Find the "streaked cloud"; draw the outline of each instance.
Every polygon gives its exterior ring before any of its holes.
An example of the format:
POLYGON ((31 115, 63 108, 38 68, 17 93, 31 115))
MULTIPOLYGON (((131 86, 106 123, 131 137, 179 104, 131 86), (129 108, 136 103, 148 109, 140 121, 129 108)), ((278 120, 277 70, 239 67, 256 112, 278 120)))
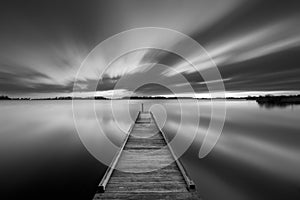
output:
MULTIPOLYGON (((7 2, 0 8, 1 13, 0 24, 3 28, 0 34, 0 89, 2 93, 13 95, 43 95, 47 94, 62 95, 71 93, 76 75, 83 60, 98 43, 115 34, 133 28, 149 26, 157 26, 176 30, 188 35, 200 43, 208 53, 190 51, 188 59, 197 64, 193 67, 183 59, 171 53, 153 49, 144 49, 129 53, 115 60, 110 66, 106 66, 106 59, 110 52, 122 47, 131 45, 140 40, 147 40, 148 34, 141 38, 127 38, 88 62, 89 69, 81 73, 75 86, 87 92, 97 91, 104 95, 109 95, 121 77, 129 82, 132 78, 152 76, 158 79, 162 79, 171 87, 176 87, 180 90, 182 95, 187 95, 186 87, 188 83, 198 93, 207 93, 206 84, 222 80, 203 80, 201 73, 211 69, 216 63, 220 71, 228 94, 259 92, 294 91, 299 91, 299 61, 300 36, 299 12, 297 1, 288 2, 273 2, 272 7, 266 2, 256 1, 230 0, 225 2, 221 0, 181 1, 82 1, 60 1, 42 2, 38 1, 16 2, 7 2), (169 70, 151 70, 161 64, 169 66, 169 70), (181 74, 186 78, 187 83, 173 77, 181 74)), ((148 44, 162 44, 169 48, 175 48, 183 43, 177 37, 162 41, 161 37, 157 36, 151 42, 149 38, 148 44)), ((169 95, 168 91, 153 85, 149 85, 144 88, 144 94, 164 94, 169 95)), ((128 88, 118 88, 119 94, 129 94, 128 88)), ((182 47, 188 51, 190 47, 182 47)))

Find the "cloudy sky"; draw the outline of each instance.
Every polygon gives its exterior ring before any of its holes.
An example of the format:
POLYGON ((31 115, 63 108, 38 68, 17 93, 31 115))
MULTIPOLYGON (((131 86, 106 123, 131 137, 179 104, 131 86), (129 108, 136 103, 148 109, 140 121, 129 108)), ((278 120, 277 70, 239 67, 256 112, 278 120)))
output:
MULTIPOLYGON (((74 0, 37 0, 15 1, 1 1, 0 10, 0 94, 20 97, 25 96, 33 97, 64 96, 70 95, 73 91, 74 79, 82 62, 98 44, 111 36, 130 29, 144 27, 161 27, 179 31, 191 37, 204 47, 220 71, 225 87, 228 96, 250 95, 272 93, 277 94, 281 93, 288 94, 300 93, 300 2, 287 0, 283 1, 255 0, 185 0, 124 0, 120 1, 108 0, 74 0)), ((137 94, 146 95, 170 95, 168 87, 177 88, 180 94, 189 96, 190 92, 185 88, 187 83, 176 77, 180 74, 184 76, 190 85, 199 96, 207 94, 206 83, 210 81, 215 82, 220 80, 204 80, 199 74, 203 70, 208 70, 212 67, 211 63, 196 52, 190 52, 190 58, 199 64, 200 69, 194 69, 182 58, 175 54, 156 49, 144 49, 137 51, 131 52, 119 58, 106 69, 104 74, 100 76, 92 71, 98 68, 102 69, 106 68, 101 61, 93 62, 93 70, 80 74, 78 82, 83 92, 89 95, 93 93, 92 85, 97 84, 96 90, 99 95, 109 96, 114 90, 121 95, 137 94), (161 86, 154 84, 141 85, 136 91, 132 91, 125 83, 132 84, 132 80, 145 78, 150 76, 156 80, 165 80, 167 85, 161 86), (161 65, 168 65, 168 70, 161 65), (122 78, 122 84, 117 83, 122 78)), ((180 41, 175 40, 173 46, 180 45, 180 41)), ((164 43, 158 39, 152 42, 164 43)), ((123 43, 129 45, 130 40, 123 43)))

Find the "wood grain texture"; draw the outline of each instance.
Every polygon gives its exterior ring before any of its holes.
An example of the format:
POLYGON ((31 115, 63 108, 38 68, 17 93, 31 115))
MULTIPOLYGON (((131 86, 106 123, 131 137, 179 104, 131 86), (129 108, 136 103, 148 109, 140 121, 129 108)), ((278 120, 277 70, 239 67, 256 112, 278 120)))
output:
POLYGON ((95 194, 94 199, 200 199, 198 195, 195 191, 189 191, 183 174, 178 167, 178 163, 175 160, 170 150, 164 137, 158 128, 151 113, 147 112, 141 112, 132 128, 129 136, 116 164, 116 169, 112 171, 112 173, 105 188, 105 193, 98 192, 95 194))

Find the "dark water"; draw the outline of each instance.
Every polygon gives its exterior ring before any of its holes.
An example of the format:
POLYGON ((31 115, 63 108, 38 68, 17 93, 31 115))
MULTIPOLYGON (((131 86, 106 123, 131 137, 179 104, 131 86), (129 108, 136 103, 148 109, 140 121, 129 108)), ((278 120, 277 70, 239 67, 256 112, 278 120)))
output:
MULTIPOLYGON (((180 108, 176 101, 159 101, 145 102, 145 107, 152 110, 159 124, 171 140, 174 136, 177 129, 181 126, 176 136, 183 142, 192 141, 191 145, 183 154, 181 159, 188 172, 195 182, 198 190, 204 200, 227 199, 300 199, 300 106, 264 108, 259 106, 256 102, 238 101, 230 101, 226 102, 227 111, 225 125, 217 144, 206 158, 199 159, 198 155, 200 147, 203 143, 204 134, 208 127, 211 115, 210 102, 206 101, 193 102, 186 99, 180 108), (195 103, 200 106, 199 123, 194 121, 195 103), (191 134, 194 130, 198 130, 195 140, 191 134)), ((115 105, 112 113, 109 101, 97 101, 95 105, 95 112, 88 101, 78 101, 76 108, 78 114, 74 123, 71 101, 0 101, 0 183, 1 199, 18 199, 22 198, 41 199, 91 199, 106 167, 91 155, 84 145, 95 147, 109 161, 114 154, 115 149, 105 142, 104 136, 99 133, 99 125, 107 138, 109 138, 115 146, 120 144, 132 121, 128 116, 128 107, 125 101, 118 101, 115 105), (79 137, 89 139, 83 144, 79 137), (80 136, 77 132, 76 128, 80 130, 80 136)), ((129 110, 130 115, 133 119, 140 107, 139 101, 132 101, 129 110)), ((174 144, 173 148, 178 152, 181 148, 181 144, 174 144)), ((220 116, 214 116, 218 121, 220 116)))

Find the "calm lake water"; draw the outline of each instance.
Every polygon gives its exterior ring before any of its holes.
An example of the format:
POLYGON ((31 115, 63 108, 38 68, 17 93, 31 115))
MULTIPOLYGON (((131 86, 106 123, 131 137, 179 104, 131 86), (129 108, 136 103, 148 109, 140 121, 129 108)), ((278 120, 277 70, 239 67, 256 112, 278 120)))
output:
MULTIPOLYGON (((0 183, 1 199, 12 199, 29 197, 33 199, 64 199, 68 198, 83 199, 91 199, 106 168, 85 147, 80 138, 85 138, 84 143, 99 151, 101 156, 105 155, 105 160, 111 160, 115 152, 115 148, 105 142, 104 135, 115 145, 120 145, 135 116, 140 109, 140 101, 131 101, 128 110, 127 101, 115 101, 113 113, 109 101, 95 101, 95 106, 91 106, 91 100, 77 100, 76 105, 76 126, 73 118, 72 101, 0 101, 0 183), (100 128, 104 134, 99 136, 100 128), (80 130, 80 136, 77 131, 80 130)), ((209 124, 211 115, 211 101, 194 101, 186 100, 180 105, 174 100, 155 100, 145 102, 145 109, 149 109, 154 113, 159 125, 170 140, 175 136, 180 124, 181 128, 177 135, 182 141, 192 141, 191 145, 183 154, 181 159, 186 169, 196 184, 197 190, 204 200, 235 199, 239 200, 254 199, 300 199, 300 106, 278 107, 268 108, 259 106, 255 101, 226 101, 226 118, 222 134, 213 150, 204 158, 200 159, 198 155, 204 136, 209 124), (200 115, 194 116, 196 103, 200 108, 200 115), (197 129, 195 138, 190 134, 197 129)), ((177 153, 181 147, 180 143, 172 146, 177 153)), ((215 120, 221 120, 221 116, 213 116, 215 120)), ((216 106, 222 106, 220 101, 216 106)))

